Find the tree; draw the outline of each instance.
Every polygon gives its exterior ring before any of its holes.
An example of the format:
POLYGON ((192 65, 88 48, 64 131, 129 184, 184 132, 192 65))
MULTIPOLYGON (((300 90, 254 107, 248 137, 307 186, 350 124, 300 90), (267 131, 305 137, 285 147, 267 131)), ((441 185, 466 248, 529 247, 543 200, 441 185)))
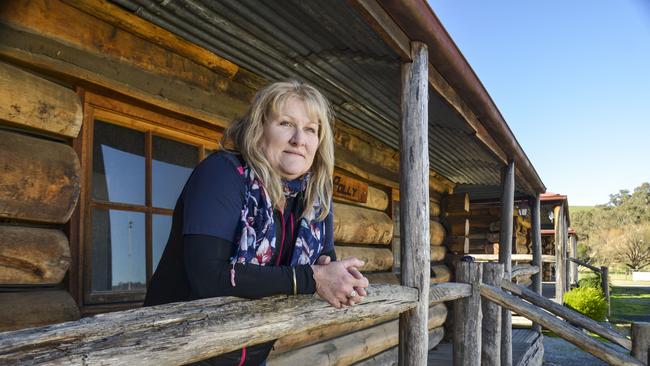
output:
POLYGON ((621 237, 621 240, 616 249, 616 259, 621 263, 628 267, 633 271, 638 271, 649 265, 650 265, 650 225, 646 225, 642 226, 636 227, 627 234, 621 237))

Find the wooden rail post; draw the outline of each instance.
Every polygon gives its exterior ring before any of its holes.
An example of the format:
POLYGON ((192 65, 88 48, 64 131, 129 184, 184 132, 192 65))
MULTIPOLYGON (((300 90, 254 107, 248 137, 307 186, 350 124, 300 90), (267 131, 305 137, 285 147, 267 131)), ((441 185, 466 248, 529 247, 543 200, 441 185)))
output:
MULTIPOLYGON (((501 363, 501 328, 502 308, 495 303, 488 300, 483 300, 481 304, 482 312, 482 316, 481 363, 482 366, 499 366, 501 363)), ((483 273, 482 275, 483 283, 499 287, 503 278, 503 264, 491 262, 483 264, 483 273)))
MULTIPOLYGON (((532 276, 532 287, 533 291, 541 296, 542 294, 542 279, 543 275, 542 254, 541 231, 540 206, 540 197, 538 193, 533 200, 531 217, 532 221, 532 254, 533 256, 532 265, 536 266, 540 269, 538 273, 532 276)), ((541 334, 541 327, 538 323, 533 323, 532 329, 541 334)))
POLYGON ((601 284, 606 301, 607 305, 607 315, 608 319, 611 315, 610 306, 610 296, 608 282, 608 267, 604 266, 600 267, 601 280, 601 284))
MULTIPOLYGON (((579 278, 578 269, 578 265, 574 262, 568 262, 567 264, 569 268, 569 279, 570 289, 572 285, 573 286, 577 287, 579 278)), ((570 257, 577 258, 577 235, 569 235, 569 239, 570 257)))
POLYGON ((428 318, 430 278, 429 231, 429 176, 428 131, 428 53, 426 44, 419 42, 411 42, 411 55, 412 63, 404 63, 402 69, 402 89, 401 112, 402 121, 400 141, 400 192, 402 198, 400 204, 401 274, 401 285, 417 288, 419 292, 419 302, 415 308, 400 314, 399 327, 399 357, 400 365, 423 365, 427 364, 428 346, 428 318))
POLYGON ((632 349, 632 356, 636 358, 642 362, 646 363, 646 365, 650 365, 650 323, 632 323, 631 331, 632 349))
POLYGON ((556 290, 556 301, 559 303, 563 303, 563 296, 566 290, 567 279, 566 246, 568 231, 564 203, 563 203, 554 207, 555 233, 556 268, 556 273, 555 271, 556 279, 555 284, 556 290))
MULTIPOLYGON (((459 262, 456 271, 456 278, 457 282, 463 282, 472 284, 471 296, 456 300, 454 304, 453 366, 479 366, 481 362, 481 292, 482 267, 480 263, 459 262)), ((426 365, 426 361, 422 365, 426 365)))
MULTIPOLYGON (((501 223, 500 228, 499 263, 503 264, 504 278, 510 280, 512 264, 511 260, 512 248, 514 201, 515 177, 515 170, 514 161, 510 160, 507 166, 503 168, 502 176, 501 197, 501 223)), ((512 319, 510 309, 502 308, 502 315, 501 338, 501 366, 512 366, 512 319)))

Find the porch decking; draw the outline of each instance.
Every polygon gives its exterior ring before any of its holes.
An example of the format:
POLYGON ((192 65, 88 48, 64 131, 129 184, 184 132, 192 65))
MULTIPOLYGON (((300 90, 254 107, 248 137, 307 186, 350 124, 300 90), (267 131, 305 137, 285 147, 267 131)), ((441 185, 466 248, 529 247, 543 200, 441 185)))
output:
MULTIPOLYGON (((528 329, 513 329, 512 335, 513 349, 513 365, 522 366, 533 366, 542 364, 544 350, 542 343, 542 337, 535 331, 528 329)), ((443 341, 428 353, 428 366, 446 366, 452 364, 453 347, 451 342, 443 341)))

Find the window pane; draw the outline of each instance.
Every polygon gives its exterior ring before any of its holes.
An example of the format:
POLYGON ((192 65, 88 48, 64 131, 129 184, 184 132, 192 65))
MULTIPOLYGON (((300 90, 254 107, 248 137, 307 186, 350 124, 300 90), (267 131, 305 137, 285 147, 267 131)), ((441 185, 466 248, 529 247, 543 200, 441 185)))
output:
POLYGON ((153 271, 155 271, 165 248, 171 229, 172 220, 172 216, 164 215, 160 215, 154 214, 152 224, 152 243, 153 247, 152 249, 153 271))
POLYGON ((92 190, 93 198, 108 201, 144 205, 145 201, 145 182, 144 133, 132 130, 100 121, 95 121, 94 131, 93 172, 92 190))
POLYGON ((92 291, 115 291, 146 290, 145 231, 145 214, 141 213, 118 210, 92 209, 92 291))
POLYGON ((194 146, 174 141, 160 137, 154 135, 153 140, 152 185, 152 194, 153 206, 157 207, 173 209, 180 193, 192 170, 198 164, 198 148, 194 146))

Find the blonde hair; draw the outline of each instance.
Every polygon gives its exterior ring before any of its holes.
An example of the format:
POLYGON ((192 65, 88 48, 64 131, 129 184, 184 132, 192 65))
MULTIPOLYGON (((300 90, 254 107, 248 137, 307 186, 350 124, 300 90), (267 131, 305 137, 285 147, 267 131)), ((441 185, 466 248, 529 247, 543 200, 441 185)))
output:
POLYGON ((314 208, 314 203, 319 202, 321 211, 316 219, 320 221, 325 219, 331 210, 331 200, 333 189, 332 179, 334 163, 334 153, 332 123, 333 119, 329 103, 325 97, 314 87, 302 82, 291 80, 289 81, 272 83, 257 93, 244 117, 235 121, 225 132, 221 142, 222 146, 239 152, 264 185, 275 208, 283 210, 285 202, 282 187, 281 176, 271 167, 260 146, 263 133, 263 124, 275 117, 288 100, 296 98, 304 102, 310 118, 318 122, 318 147, 312 165, 309 170, 311 174, 304 196, 304 209, 302 217, 309 218, 315 215, 314 208))

